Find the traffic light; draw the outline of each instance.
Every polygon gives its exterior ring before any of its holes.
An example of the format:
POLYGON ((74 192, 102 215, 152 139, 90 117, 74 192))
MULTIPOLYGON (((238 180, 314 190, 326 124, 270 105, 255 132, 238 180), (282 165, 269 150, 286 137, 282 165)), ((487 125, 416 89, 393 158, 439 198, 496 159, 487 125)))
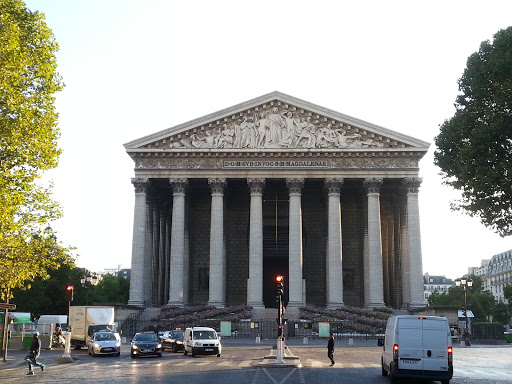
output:
POLYGON ((67 295, 66 293, 67 298, 66 296, 67 301, 71 302, 73 299, 74 287, 71 285, 70 285, 66 287, 67 295))
POLYGON ((279 302, 280 298, 284 295, 284 279, 282 275, 278 275, 275 277, 276 297, 276 302, 280 303, 279 302))

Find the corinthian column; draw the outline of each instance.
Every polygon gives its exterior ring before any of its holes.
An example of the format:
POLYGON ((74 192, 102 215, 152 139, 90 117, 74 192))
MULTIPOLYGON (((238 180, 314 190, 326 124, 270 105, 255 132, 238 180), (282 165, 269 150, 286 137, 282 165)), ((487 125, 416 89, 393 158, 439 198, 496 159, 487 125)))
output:
POLYGON ((209 300, 208 304, 214 306, 221 307, 225 306, 224 280, 225 278, 224 237, 224 222, 223 218, 224 212, 223 202, 224 194, 223 194, 226 183, 226 179, 209 179, 208 182, 210 186, 212 195, 211 212, 210 247, 210 264, 209 287, 209 300))
POLYGON ((170 264, 169 279, 169 297, 168 304, 179 306, 184 306, 184 285, 185 263, 185 193, 188 183, 188 179, 169 179, 173 193, 173 208, 172 215, 170 264))
POLYGON ((383 290, 383 273, 382 252, 381 229, 380 204, 380 190, 383 180, 374 178, 364 180, 364 185, 367 191, 368 205, 368 223, 367 227, 368 233, 368 266, 368 270, 365 274, 369 279, 368 283, 369 289, 369 307, 384 307, 383 290))
POLYGON ((303 263, 302 240, 302 224, 301 201, 301 194, 304 183, 304 179, 287 179, 286 183, 289 190, 289 286, 289 298, 288 307, 299 307, 304 305, 303 279, 302 274, 303 263))
POLYGON ((424 295, 422 262, 421 241, 421 237, 419 215, 418 192, 422 180, 418 178, 407 178, 403 181, 407 191, 407 221, 408 243, 408 248, 409 268, 409 280, 403 283, 409 285, 410 302, 411 307, 421 307, 425 306, 423 297, 424 295))
POLYGON ((343 179, 336 179, 333 178, 325 180, 325 185, 328 191, 328 239, 327 270, 327 306, 331 308, 339 307, 344 305, 343 294, 343 279, 342 256, 342 235, 341 218, 340 193, 343 183, 343 179))
POLYGON ((249 251, 249 273, 247 293, 247 304, 255 308, 263 308, 263 230, 262 207, 262 197, 265 179, 249 179, 247 182, 250 189, 251 200, 250 207, 250 228, 249 251))
POLYGON ((133 178, 132 183, 135 188, 135 195, 134 218, 132 244, 132 249, 131 272, 129 298, 128 305, 144 306, 144 265, 145 249, 146 227, 146 204, 147 190, 149 186, 149 179, 133 178))

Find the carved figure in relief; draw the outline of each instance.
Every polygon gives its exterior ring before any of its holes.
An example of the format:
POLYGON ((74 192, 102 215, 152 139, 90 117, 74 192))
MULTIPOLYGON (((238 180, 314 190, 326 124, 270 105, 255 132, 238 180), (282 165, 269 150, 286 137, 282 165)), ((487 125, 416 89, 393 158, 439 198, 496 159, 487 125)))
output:
POLYGON ((335 143, 337 147, 342 148, 351 147, 354 145, 350 143, 347 141, 350 139, 355 139, 360 137, 360 135, 358 134, 350 135, 349 137, 346 133, 346 129, 339 128, 334 131, 336 135, 336 141, 335 143))
POLYGON ((301 130, 298 138, 295 143, 295 147, 300 148, 314 148, 316 143, 316 138, 315 133, 316 127, 311 121, 311 117, 308 116, 305 121, 300 123, 301 130), (303 139, 307 139, 307 143, 305 146, 300 144, 303 139))
POLYGON ((257 116, 255 114, 255 118, 246 115, 240 125, 240 136, 241 134, 240 143, 240 148, 255 148, 257 144, 257 132, 254 121, 257 116))
POLYGON ((226 124, 224 124, 222 130, 218 133, 216 138, 215 141, 215 147, 218 148, 232 148, 233 146, 235 130, 231 126, 231 128, 226 124))

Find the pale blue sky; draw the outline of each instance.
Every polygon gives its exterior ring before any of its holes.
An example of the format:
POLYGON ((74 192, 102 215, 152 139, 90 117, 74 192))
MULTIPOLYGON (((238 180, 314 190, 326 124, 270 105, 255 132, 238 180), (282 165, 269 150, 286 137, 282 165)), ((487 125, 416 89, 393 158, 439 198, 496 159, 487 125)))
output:
MULTIPOLYGON (((130 266, 134 195, 130 179, 133 175, 133 163, 124 150, 124 143, 271 92, 278 91, 396 131, 432 143, 441 123, 453 115, 458 79, 463 73, 468 55, 478 50, 480 43, 512 24, 512 2, 508 1, 398 1, 266 1, 60 0, 27 0, 28 8, 43 12, 60 45, 58 65, 67 87, 57 95, 62 154, 58 169, 49 173, 55 184, 55 198, 63 204, 65 218, 52 224, 62 242, 78 247, 78 265, 94 270, 130 266)), ((424 272, 455 278, 466 272, 468 266, 479 266, 481 260, 512 248, 512 238, 501 239, 474 219, 449 211, 449 202, 458 194, 443 185, 433 166, 433 145, 420 164, 423 183, 420 192, 420 210, 424 272)))

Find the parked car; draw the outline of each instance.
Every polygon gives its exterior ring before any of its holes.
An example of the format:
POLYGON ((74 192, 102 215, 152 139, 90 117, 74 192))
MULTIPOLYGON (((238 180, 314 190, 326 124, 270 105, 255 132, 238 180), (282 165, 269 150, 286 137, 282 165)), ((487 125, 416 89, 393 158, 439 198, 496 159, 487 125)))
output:
POLYGON ((184 343, 183 350, 185 356, 189 351, 193 357, 196 355, 217 355, 219 358, 221 354, 221 347, 220 338, 214 329, 206 327, 193 327, 185 329, 184 338, 184 343))
POLYGON ((175 330, 173 331, 169 331, 164 333, 164 335, 162 339, 162 346, 163 350, 167 349, 171 349, 174 352, 178 352, 179 350, 183 350, 184 331, 179 330, 175 330))
POLYGON ((110 332, 98 332, 93 334, 88 343, 88 353, 93 356, 102 355, 106 354, 119 356, 121 344, 120 337, 118 333, 110 332))
POLYGON ((162 355, 162 345, 156 333, 150 332, 142 332, 140 333, 136 333, 131 342, 131 357, 134 358, 140 356, 146 356, 151 355, 161 357, 162 355))

